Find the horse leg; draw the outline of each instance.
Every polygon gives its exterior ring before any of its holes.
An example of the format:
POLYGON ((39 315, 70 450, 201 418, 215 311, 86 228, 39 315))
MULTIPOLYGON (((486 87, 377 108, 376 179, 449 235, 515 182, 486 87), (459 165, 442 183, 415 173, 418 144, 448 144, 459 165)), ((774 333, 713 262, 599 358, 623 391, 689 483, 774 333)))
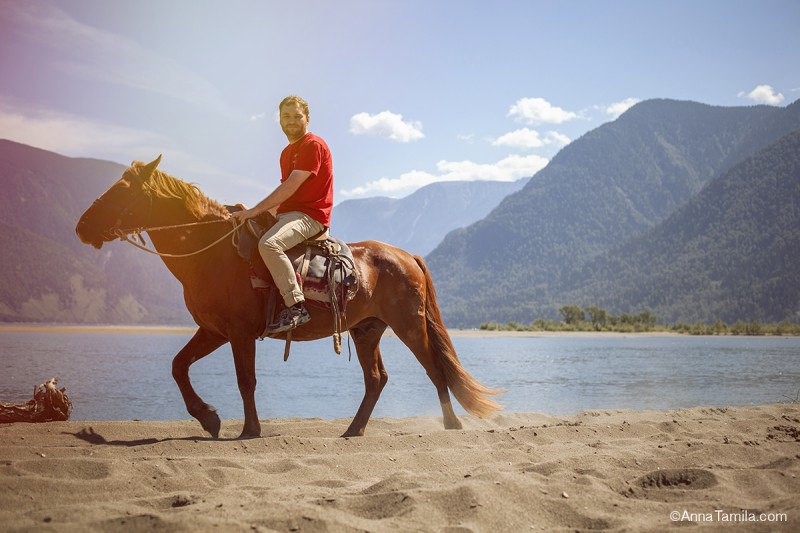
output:
POLYGON ((393 330, 404 344, 410 349, 425 370, 429 378, 435 386, 442 411, 445 429, 462 429, 462 424, 454 412, 444 372, 437 360, 434 350, 427 333, 425 318, 415 315, 392 324, 393 330))
POLYGON ((200 422, 204 430, 211 434, 214 439, 218 437, 221 424, 215 408, 202 400, 192 387, 189 376, 189 367, 198 360, 208 355, 225 343, 226 339, 200 328, 179 353, 174 357, 172 365, 172 375, 182 395, 188 412, 200 422))
POLYGON ((368 319, 350 330, 356 348, 359 361, 364 375, 365 393, 359 408, 354 418, 343 437, 363 436, 366 426, 381 393, 388 380, 388 375, 383 364, 379 348, 379 343, 387 325, 378 319, 368 319))
POLYGON ((231 340, 238 386, 242 398, 244 411, 244 423, 242 432, 239 438, 248 438, 261 437, 261 427, 257 412, 255 400, 256 378, 255 356, 256 352, 255 339, 247 336, 231 340))

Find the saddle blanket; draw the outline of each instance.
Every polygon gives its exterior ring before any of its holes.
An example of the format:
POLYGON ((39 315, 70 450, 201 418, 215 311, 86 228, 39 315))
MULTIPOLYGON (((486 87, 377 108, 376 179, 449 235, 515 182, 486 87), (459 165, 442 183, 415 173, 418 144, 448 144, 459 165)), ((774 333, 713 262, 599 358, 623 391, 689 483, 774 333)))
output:
MULTIPOLYGON (((353 254, 348 245, 337 238, 329 237, 323 240, 315 240, 307 241, 285 252, 293 265, 307 303, 327 308, 331 307, 331 292, 335 290, 335 299, 342 313, 346 302, 353 298, 357 292, 358 284, 353 254), (306 256, 308 256, 308 264, 303 266, 306 256), (305 276, 300 275, 305 269, 305 276)), ((238 235, 237 250, 240 256, 250 262, 251 283, 255 289, 268 289, 274 286, 272 278, 258 251, 258 243, 261 237, 271 225, 269 219, 265 222, 257 219, 248 221, 238 235)))

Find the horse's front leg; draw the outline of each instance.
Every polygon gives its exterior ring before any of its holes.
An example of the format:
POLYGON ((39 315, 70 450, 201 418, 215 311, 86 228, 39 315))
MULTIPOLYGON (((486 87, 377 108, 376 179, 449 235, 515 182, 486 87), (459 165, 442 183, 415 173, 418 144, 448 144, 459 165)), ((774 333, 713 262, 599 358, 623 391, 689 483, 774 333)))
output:
POLYGON ((189 367, 198 360, 208 355, 225 343, 227 339, 201 328, 175 357, 172 364, 172 375, 180 390, 189 414, 199 420, 204 430, 211 434, 214 438, 218 438, 221 424, 215 408, 202 400, 192 387, 189 376, 189 367))
POLYGON ((252 438, 261 436, 261 428, 255 402, 256 376, 255 359, 256 347, 254 338, 245 335, 231 339, 231 343, 238 385, 243 402, 244 416, 244 425, 240 438, 252 438))

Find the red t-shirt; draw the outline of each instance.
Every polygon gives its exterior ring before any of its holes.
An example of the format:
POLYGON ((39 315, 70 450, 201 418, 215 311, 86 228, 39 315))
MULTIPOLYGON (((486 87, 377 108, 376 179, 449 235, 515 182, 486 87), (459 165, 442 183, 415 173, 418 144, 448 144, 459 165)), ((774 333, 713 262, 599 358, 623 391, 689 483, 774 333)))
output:
POLYGON ((325 141, 319 137, 309 132, 300 140, 287 146, 283 151, 280 158, 281 174, 281 182, 285 181, 293 170, 310 171, 311 175, 304 181, 296 192, 279 206, 277 212, 282 213, 293 211, 303 212, 326 227, 330 227, 330 219, 333 203, 333 171, 331 153, 325 141))

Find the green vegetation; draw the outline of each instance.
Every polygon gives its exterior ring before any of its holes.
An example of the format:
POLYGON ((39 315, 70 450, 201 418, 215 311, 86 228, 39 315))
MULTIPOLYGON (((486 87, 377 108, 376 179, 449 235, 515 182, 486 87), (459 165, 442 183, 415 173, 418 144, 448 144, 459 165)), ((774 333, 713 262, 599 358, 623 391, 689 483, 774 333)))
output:
POLYGON ((636 315, 624 314, 617 316, 610 315, 606 310, 593 306, 582 309, 577 305, 562 306, 559 311, 562 317, 561 321, 537 319, 527 326, 512 321, 504 325, 492 322, 481 323, 480 329, 490 331, 537 331, 560 332, 611 332, 628 333, 651 332, 670 332, 694 335, 708 335, 763 336, 767 335, 788 336, 800 336, 800 323, 783 322, 776 324, 763 324, 759 322, 736 322, 730 325, 718 320, 711 324, 701 321, 694 324, 678 323, 670 325, 658 325, 656 316, 648 309, 636 315))

